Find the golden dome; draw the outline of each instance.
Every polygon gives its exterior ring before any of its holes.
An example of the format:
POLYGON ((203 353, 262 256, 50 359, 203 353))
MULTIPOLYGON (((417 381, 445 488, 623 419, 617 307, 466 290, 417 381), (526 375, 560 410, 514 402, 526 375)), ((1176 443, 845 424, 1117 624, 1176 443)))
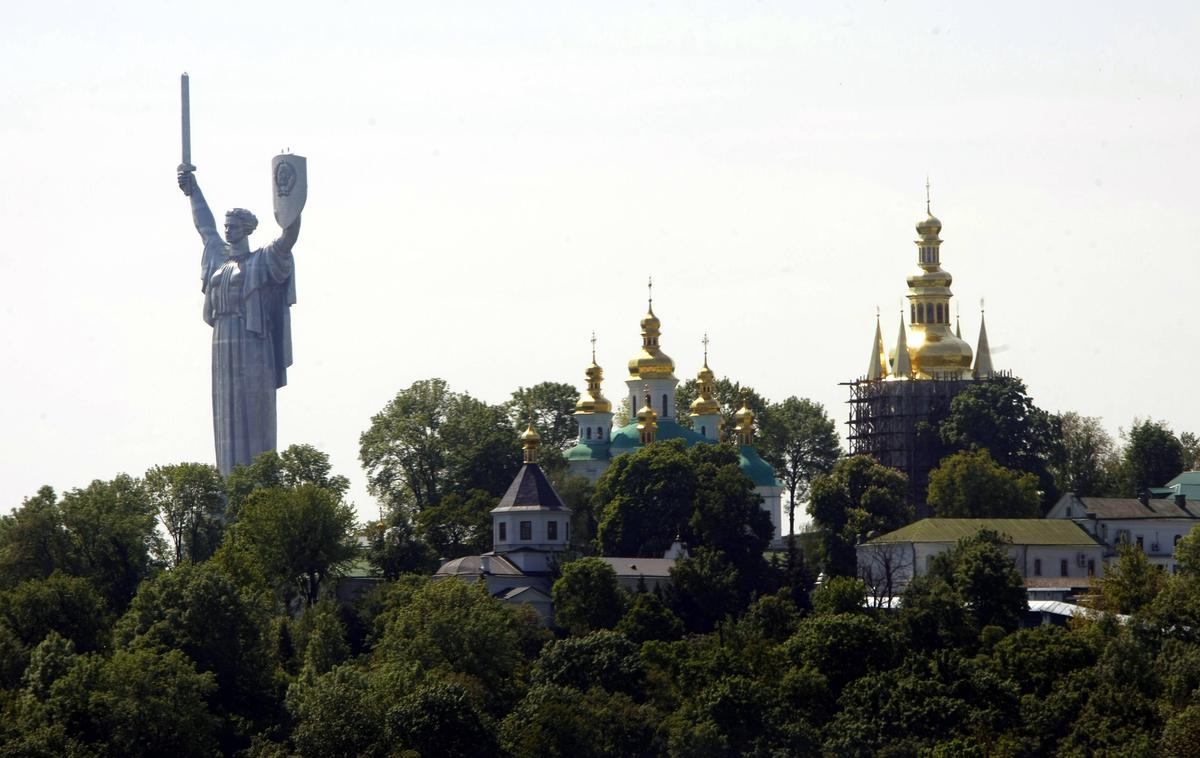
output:
POLYGON ((659 343, 661 322, 653 312, 651 307, 641 321, 643 344, 639 353, 628 362, 630 378, 673 378, 674 364, 673 360, 660 350, 659 343))
POLYGON ((704 363, 697 374, 697 396, 690 406, 690 416, 701 416, 716 415, 720 413, 719 405, 713 396, 715 392, 715 377, 714 373, 707 364, 707 354, 708 338, 706 333, 703 340, 705 351, 704 363))
POLYGON ((750 445, 753 441, 755 414, 748 406, 744 398, 742 406, 734 415, 734 419, 736 423, 734 431, 740 445, 750 445))
POLYGON ((521 441, 524 453, 524 462, 529 463, 536 462, 536 451, 540 444, 540 436, 533 427, 531 418, 526 429, 520 436, 521 441))
POLYGON ((942 229, 942 224, 939 219, 929 212, 926 218, 918 222, 916 226, 916 231, 923 237, 929 237, 938 235, 942 229))
POLYGON ((908 351, 914 372, 919 378, 945 377, 963 377, 970 376, 973 352, 968 343, 954 335, 948 324, 913 324, 909 336, 908 351))
POLYGON ((581 395, 576 404, 576 413, 607 413, 612 411, 612 403, 602 395, 601 388, 603 377, 603 369, 595 362, 595 333, 592 337, 592 361, 585 373, 587 380, 587 388, 581 395))
POLYGON ((644 406, 637 411, 637 423, 636 427, 639 433, 639 437, 642 444, 648 444, 655 441, 657 426, 657 415, 653 408, 650 393, 647 391, 644 396, 644 406))

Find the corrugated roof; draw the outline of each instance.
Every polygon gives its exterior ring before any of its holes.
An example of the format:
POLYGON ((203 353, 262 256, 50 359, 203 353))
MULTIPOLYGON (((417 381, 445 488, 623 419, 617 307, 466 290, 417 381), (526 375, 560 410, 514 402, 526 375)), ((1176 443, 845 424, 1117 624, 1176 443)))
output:
POLYGON ((1094 546, 1099 544, 1074 522, 1066 519, 983 519, 927 518, 871 540, 870 543, 917 542, 940 542, 951 543, 972 536, 982 529, 990 529, 1010 538, 1014 544, 1039 545, 1079 545, 1094 546))
POLYGON ((1192 514, 1177 506, 1173 499, 1149 499, 1147 505, 1137 498, 1112 498, 1084 497, 1078 499, 1089 514, 1106 519, 1193 518, 1192 514))

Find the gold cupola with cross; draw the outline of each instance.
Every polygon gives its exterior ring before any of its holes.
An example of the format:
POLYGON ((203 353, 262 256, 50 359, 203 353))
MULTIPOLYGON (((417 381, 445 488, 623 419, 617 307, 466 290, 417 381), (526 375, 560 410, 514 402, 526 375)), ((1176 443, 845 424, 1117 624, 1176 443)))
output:
POLYGON ((705 438, 712 441, 720 441, 720 406, 715 398, 716 388, 715 374, 707 364, 709 339, 706 332, 702 341, 704 348, 704 359, 703 364, 696 377, 697 396, 690 405, 690 416, 693 430, 698 432, 705 438))
POLYGON ((931 213, 927 181, 927 217, 916 224, 916 230, 920 238, 914 242, 918 249, 918 270, 908 277, 909 333, 907 340, 907 349, 913 377, 918 379, 939 378, 970 378, 972 373, 972 348, 956 334, 950 323, 951 275, 940 266, 941 221, 931 213))

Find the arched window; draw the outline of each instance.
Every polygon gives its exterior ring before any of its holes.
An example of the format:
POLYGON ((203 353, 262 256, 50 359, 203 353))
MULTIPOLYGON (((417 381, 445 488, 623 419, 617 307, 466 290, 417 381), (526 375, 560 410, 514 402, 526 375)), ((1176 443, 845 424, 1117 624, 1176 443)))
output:
POLYGON ((661 415, 665 418, 667 415, 667 409, 668 397, 665 392, 662 396, 662 410, 661 415))
POLYGON ((936 319, 937 323, 943 323, 943 305, 940 303, 936 305, 936 319))
POLYGON ((706 433, 706 427, 702 424, 701 431, 701 435, 703 436, 707 436, 706 433))
POLYGON ((586 430, 586 437, 588 440, 592 439, 592 429, 593 428, 589 427, 586 430))
POLYGON ((926 319, 925 307, 925 303, 919 303, 917 307, 917 323, 924 323, 926 319))
POLYGON ((910 323, 916 323, 916 304, 910 305, 911 310, 910 323))
POLYGON ((603 427, 597 427, 596 431, 597 439, 604 439, 604 436, 603 427))

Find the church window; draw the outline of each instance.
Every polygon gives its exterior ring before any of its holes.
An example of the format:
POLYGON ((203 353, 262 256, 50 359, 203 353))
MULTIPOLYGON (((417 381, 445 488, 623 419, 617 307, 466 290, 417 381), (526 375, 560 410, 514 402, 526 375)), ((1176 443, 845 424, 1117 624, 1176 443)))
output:
POLYGON ((507 524, 504 522, 500 522, 498 525, 498 542, 507 542, 507 524))
POLYGON ((702 425, 701 430, 701 435, 703 436, 707 436, 706 431, 706 426, 702 425))
POLYGON ((667 415, 667 409, 668 397, 665 392, 662 396, 662 416, 665 418, 667 415))
POLYGON ((532 521, 521 521, 519 524, 519 536, 521 541, 528 541, 532 540, 532 521))
POLYGON ((916 306, 917 305, 913 304, 910 306, 911 310, 910 323, 916 323, 916 306))
POLYGON ((1062 559, 1060 562, 1060 568, 1061 576, 1065 577, 1069 575, 1069 561, 1066 559, 1062 559))
POLYGON ((592 429, 591 427, 587 427, 586 432, 586 437, 588 440, 592 439, 592 429))
POLYGON ((558 531, 558 521, 549 521, 547 524, 547 541, 557 541, 558 537, 557 531, 558 531))
POLYGON ((936 319, 937 323, 943 323, 943 305, 939 303, 936 306, 936 319))
POLYGON ((925 304, 923 303, 919 303, 917 309, 917 316, 918 314, 917 323, 923 323, 926 321, 925 304))

